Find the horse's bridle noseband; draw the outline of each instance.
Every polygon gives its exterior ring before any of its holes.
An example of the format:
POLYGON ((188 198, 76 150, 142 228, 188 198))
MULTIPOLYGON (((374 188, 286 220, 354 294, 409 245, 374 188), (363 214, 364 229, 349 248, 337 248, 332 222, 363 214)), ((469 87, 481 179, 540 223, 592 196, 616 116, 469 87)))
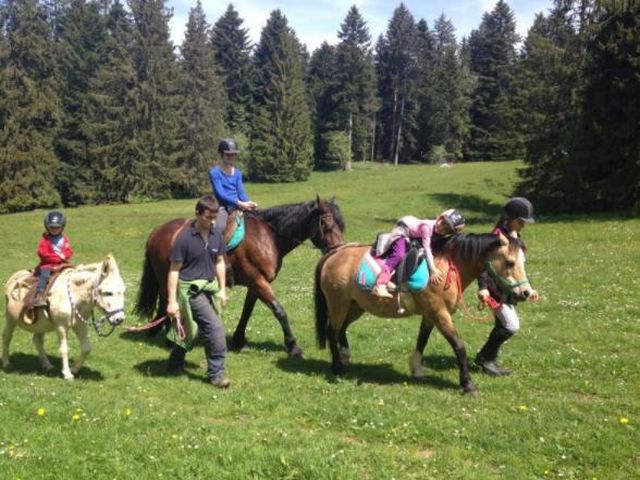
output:
POLYGON ((106 308, 100 303, 98 292, 101 273, 99 273, 92 285, 91 299, 94 305, 97 305, 100 310, 105 314, 101 319, 96 320, 94 313, 94 306, 91 307, 91 321, 86 320, 77 308, 77 306, 73 299, 71 291, 71 283, 70 275, 67 279, 66 285, 68 298, 71 306, 71 314, 79 319, 84 323, 93 326, 99 336, 105 337, 111 335, 115 329, 121 322, 115 324, 110 320, 114 315, 125 312, 123 308, 119 308, 114 310, 110 310, 106 308), (102 330, 102 326, 105 320, 109 322, 111 329, 106 335, 102 330))
POLYGON ((487 270, 490 276, 500 285, 506 287, 507 291, 512 292, 516 288, 520 286, 525 284, 529 284, 528 277, 520 281, 512 281, 496 272, 495 268, 490 260, 487 260, 487 270))
POLYGON ((336 223, 335 216, 329 212, 325 212, 320 215, 318 221, 320 235, 320 239, 326 246, 321 249, 324 254, 330 251, 343 243, 337 245, 331 246, 327 245, 326 237, 333 232, 336 227, 336 223))

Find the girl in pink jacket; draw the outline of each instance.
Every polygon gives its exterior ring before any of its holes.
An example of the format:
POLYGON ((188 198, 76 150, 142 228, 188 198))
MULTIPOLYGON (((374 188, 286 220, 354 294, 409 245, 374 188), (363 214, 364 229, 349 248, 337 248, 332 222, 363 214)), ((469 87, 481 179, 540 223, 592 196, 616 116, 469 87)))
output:
POLYGON ((373 294, 380 297, 392 298, 387 286, 395 270, 406 253, 409 242, 414 239, 420 240, 424 251, 430 275, 430 283, 437 285, 442 281, 442 274, 435 264, 431 247, 431 236, 436 235, 447 235, 460 232, 465 227, 465 218, 457 209, 449 209, 439 215, 435 220, 425 219, 419 219, 413 216, 405 216, 399 219, 389 238, 390 245, 383 250, 387 252, 382 270, 377 279, 376 284, 372 290, 373 294))

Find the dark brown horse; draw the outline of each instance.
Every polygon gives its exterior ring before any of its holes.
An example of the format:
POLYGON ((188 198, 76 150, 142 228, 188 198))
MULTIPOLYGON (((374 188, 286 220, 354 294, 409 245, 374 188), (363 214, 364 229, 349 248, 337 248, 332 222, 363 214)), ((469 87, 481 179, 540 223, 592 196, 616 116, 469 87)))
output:
MULTIPOLYGON (((285 347, 290 356, 302 356, 302 352, 291 330, 286 312, 275 296, 271 284, 275 280, 282 265, 283 257, 308 239, 318 248, 325 252, 343 243, 344 224, 339 208, 334 200, 322 201, 319 197, 314 201, 278 206, 245 214, 245 239, 227 255, 232 267, 234 283, 248 287, 241 316, 233 336, 231 347, 238 350, 246 346, 246 327, 258 298, 270 308, 283 330, 285 347)), ((144 318, 163 318, 166 314, 167 292, 167 280, 170 250, 178 230, 187 223, 189 219, 176 219, 154 228, 147 241, 143 273, 134 313, 144 318)))
POLYGON ((524 244, 519 240, 501 235, 485 234, 458 234, 446 239, 444 245, 434 245, 437 267, 445 273, 447 280, 438 285, 431 285, 416 293, 402 293, 400 299, 380 298, 360 289, 354 280, 363 256, 370 246, 348 245, 335 249, 320 260, 316 269, 315 286, 316 312, 316 333, 320 348, 325 348, 328 337, 332 358, 332 369, 335 374, 343 372, 349 362, 350 352, 346 333, 347 327, 366 311, 380 317, 399 318, 417 314, 423 316, 416 349, 412 357, 412 369, 414 373, 421 368, 422 354, 434 325, 450 344, 456 356, 460 373, 460 383, 465 393, 477 394, 477 389, 470 377, 464 343, 457 333, 451 316, 458 308, 464 289, 486 269, 495 277, 504 289, 510 290, 521 299, 526 299, 531 291, 524 268, 524 244))

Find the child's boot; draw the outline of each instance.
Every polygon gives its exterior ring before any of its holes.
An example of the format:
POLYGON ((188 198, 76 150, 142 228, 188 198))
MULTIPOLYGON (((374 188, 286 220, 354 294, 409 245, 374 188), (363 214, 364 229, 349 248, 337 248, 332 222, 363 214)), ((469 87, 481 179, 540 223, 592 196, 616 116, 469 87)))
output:
POLYGON ((394 298, 388 290, 386 284, 376 284, 372 290, 372 294, 375 296, 383 298, 394 298))

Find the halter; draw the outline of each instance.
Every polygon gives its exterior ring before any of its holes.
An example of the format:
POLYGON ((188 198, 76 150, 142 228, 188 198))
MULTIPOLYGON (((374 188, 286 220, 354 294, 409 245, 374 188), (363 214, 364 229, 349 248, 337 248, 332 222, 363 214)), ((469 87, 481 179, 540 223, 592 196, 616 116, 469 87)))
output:
POLYGON ((124 312, 123 308, 116 309, 111 311, 104 307, 100 302, 98 292, 100 273, 93 282, 91 296, 91 321, 87 321, 77 308, 76 302, 73 299, 71 289, 71 281, 70 276, 67 277, 66 286, 68 298, 71 306, 71 315, 77 317, 82 323, 93 326, 99 336, 106 337, 112 334, 116 327, 113 323, 109 322, 111 326, 111 330, 106 334, 102 331, 102 327, 106 321, 108 321, 110 317, 118 313, 124 312), (96 321, 93 309, 96 304, 105 315, 96 321))
MULTIPOLYGON (((328 213, 323 213, 319 216, 318 223, 321 240, 325 239, 326 235, 334 230, 336 224, 335 219, 333 213, 327 212, 328 213), (326 222, 326 228, 323 222, 326 222)), ((341 245, 342 244, 338 244, 331 247, 328 246, 321 250, 326 253, 332 250, 341 245)))
POLYGON ((494 279, 500 284, 507 288, 509 292, 514 290, 515 288, 525 284, 529 283, 528 277, 520 281, 512 281, 501 275, 496 272, 495 268, 489 259, 487 262, 487 269, 490 276, 494 279))

